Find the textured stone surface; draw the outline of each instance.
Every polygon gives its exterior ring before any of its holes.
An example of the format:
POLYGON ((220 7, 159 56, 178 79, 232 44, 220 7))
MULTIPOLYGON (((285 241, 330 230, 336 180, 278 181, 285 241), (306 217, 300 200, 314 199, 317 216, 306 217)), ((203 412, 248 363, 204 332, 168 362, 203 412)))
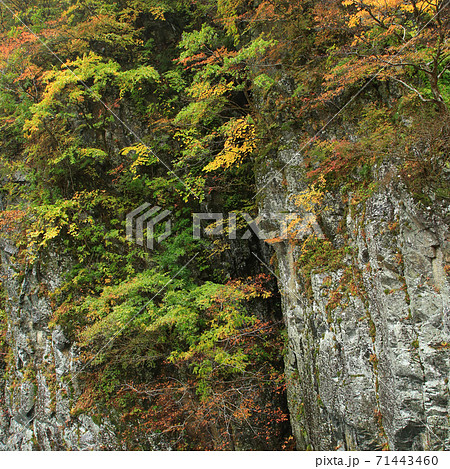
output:
MULTIPOLYGON (((321 215, 321 228, 336 249, 344 245, 338 227, 341 222, 349 236, 346 244, 354 249, 342 260, 343 268, 350 265, 364 293, 346 295, 334 309, 327 308, 332 293, 342 281, 343 270, 338 269, 322 272, 320 267, 310 273, 312 296, 307 296, 305 280, 299 271, 300 242, 294 243, 287 241, 275 243, 277 270, 289 340, 286 368, 288 380, 288 395, 292 424, 299 448, 319 450, 346 449, 372 450, 384 447, 397 450, 450 449, 449 404, 449 282, 444 267, 449 261, 449 207, 442 203, 428 207, 418 206, 409 195, 392 168, 380 168, 378 176, 381 182, 375 192, 363 204, 353 205, 351 196, 344 204, 339 195, 328 194, 326 204, 330 208, 321 215)), ((278 166, 284 169, 280 172, 265 170, 259 180, 263 195, 261 202, 261 217, 267 221, 274 212, 295 211, 291 196, 303 190, 300 155, 289 147, 278 155, 278 166)))
POLYGON ((52 256, 44 267, 37 263, 23 273, 18 272, 19 267, 12 262, 10 256, 14 249, 4 244, 1 254, 1 262, 8 299, 7 306, 9 321, 8 335, 13 354, 11 366, 2 384, 3 404, 0 408, 0 450, 63 450, 119 449, 113 429, 106 418, 100 425, 94 423, 91 417, 83 415, 72 417, 70 411, 78 395, 76 376, 78 368, 76 351, 67 340, 60 329, 50 329, 49 324, 52 312, 46 292, 54 291, 59 285, 62 275, 67 268, 57 256, 52 256))

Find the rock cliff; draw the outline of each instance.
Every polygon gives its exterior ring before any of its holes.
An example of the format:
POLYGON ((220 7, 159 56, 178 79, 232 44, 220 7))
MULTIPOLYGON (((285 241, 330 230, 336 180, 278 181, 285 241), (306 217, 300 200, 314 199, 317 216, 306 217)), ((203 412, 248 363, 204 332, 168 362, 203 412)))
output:
MULTIPOLYGON (((326 207, 317 218, 320 229, 309 248, 316 263, 306 266, 301 247, 313 230, 304 231, 302 242, 285 240, 275 243, 277 271, 289 341, 286 367, 291 421, 299 449, 328 450, 338 449, 355 450, 441 450, 450 448, 449 414, 449 351, 450 315, 448 265, 450 260, 449 225, 450 210, 447 203, 436 201, 427 206, 414 200, 393 167, 383 164, 376 170, 377 188, 363 200, 355 200, 351 194, 326 193, 326 207)), ((280 152, 276 161, 283 171, 265 171, 258 182, 262 190, 261 216, 268 221, 273 213, 296 211, 291 195, 303 192, 302 157, 289 147, 280 152)))
POLYGON ((292 430, 298 450, 449 450, 450 306, 450 144, 449 5, 443 2, 355 1, 209 1, 55 2, 32 0, 12 10, 2 0, 0 32, 0 225, 0 450, 293 449, 292 430), (217 224, 202 227, 203 239, 193 236, 192 214, 206 211, 217 224), (265 241, 252 220, 259 214, 265 241))
MULTIPOLYGON (((439 199, 427 205, 414 200, 392 166, 382 164, 376 171, 379 184, 364 200, 328 191, 314 229, 305 230, 294 240, 282 239, 272 243, 276 256, 275 264, 288 340, 286 363, 287 387, 291 424, 299 449, 328 450, 374 450, 384 448, 395 450, 441 450, 450 448, 449 424, 450 318, 448 268, 450 262, 449 223, 450 208, 439 199), (304 258, 304 243, 308 243, 309 261, 304 258)), ((57 254, 28 268, 11 261, 16 248, 3 241, 1 259, 7 299, 9 367, 1 382, 0 449, 32 449, 115 449, 119 447, 113 425, 106 419, 99 423, 87 415, 73 416, 70 411, 81 394, 77 384, 78 363, 76 346, 68 341, 59 327, 49 327, 53 312, 47 293, 58 287, 68 266, 57 254)), ((290 145, 278 153, 275 162, 283 171, 266 171, 259 178, 261 223, 269 232, 273 225, 273 214, 297 211, 291 195, 305 191, 302 156, 290 145)))
POLYGON ((26 268, 11 260, 11 255, 15 253, 15 248, 3 242, 1 256, 2 274, 7 297, 6 310, 8 317, 8 326, 7 337, 10 348, 7 359, 9 364, 8 369, 1 380, 0 435, 0 450, 72 450, 117 449, 117 443, 111 426, 106 419, 96 423, 91 417, 83 415, 72 417, 71 411, 76 400, 81 394, 78 388, 77 375, 81 367, 77 360, 76 346, 68 341, 59 327, 50 327, 53 311, 47 293, 55 290, 60 285, 68 263, 56 255, 46 260, 46 264, 36 262, 32 268, 26 268))

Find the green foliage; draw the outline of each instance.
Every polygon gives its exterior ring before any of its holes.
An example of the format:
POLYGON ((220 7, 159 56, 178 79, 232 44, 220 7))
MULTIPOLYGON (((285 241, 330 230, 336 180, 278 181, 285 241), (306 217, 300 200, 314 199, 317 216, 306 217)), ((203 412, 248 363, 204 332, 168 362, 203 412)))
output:
MULTIPOLYGON (((126 361, 132 357, 140 356, 142 360, 161 359, 161 354, 170 361, 180 361, 193 362, 193 372, 202 378, 207 379, 211 363, 215 363, 226 375, 245 371, 247 357, 239 350, 231 354, 219 344, 255 323, 256 319, 245 312, 244 301, 260 296, 266 297, 270 294, 261 287, 237 283, 226 286, 207 282, 200 286, 191 285, 180 279, 171 280, 170 276, 155 270, 146 270, 127 281, 104 289, 99 297, 89 296, 80 306, 80 316, 86 317, 90 326, 80 332, 80 345, 88 347, 91 354, 96 346, 100 348, 115 336, 121 344, 120 359, 123 368, 135 365, 126 361), (124 350, 124 340, 120 338, 121 333, 125 335, 128 342, 124 350), (142 340, 144 336, 147 341, 146 346, 142 340), (145 347, 145 354, 141 348, 145 347)), ((111 355, 118 355, 114 344, 110 349, 100 354, 93 364, 110 362, 111 355)))
MULTIPOLYGON (((157 82, 161 79, 158 73, 152 66, 143 66, 136 69, 129 70, 123 72, 118 75, 118 79, 120 92, 120 97, 122 97, 125 92, 131 92, 136 91, 136 86, 145 81, 152 81, 157 82)), ((142 90, 141 86, 137 91, 142 90)))

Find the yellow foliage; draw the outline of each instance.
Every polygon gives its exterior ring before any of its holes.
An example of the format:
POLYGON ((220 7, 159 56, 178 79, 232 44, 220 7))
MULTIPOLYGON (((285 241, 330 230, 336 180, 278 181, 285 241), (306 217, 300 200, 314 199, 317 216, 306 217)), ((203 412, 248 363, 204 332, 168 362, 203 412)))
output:
POLYGON ((307 212, 317 213, 315 208, 322 204, 325 194, 323 187, 325 186, 325 179, 323 175, 319 175, 319 183, 313 185, 309 188, 305 190, 298 194, 292 196, 291 199, 295 204, 299 208, 307 212))
POLYGON ((375 22, 373 16, 380 18, 392 15, 395 11, 399 11, 407 13, 412 13, 415 9, 419 12, 432 14, 436 13, 438 6, 438 1, 422 0, 423 1, 402 0, 367 0, 363 1, 359 0, 343 0, 342 3, 345 6, 354 6, 358 8, 358 11, 350 17, 348 24, 350 27, 354 27, 362 21, 375 22))
POLYGON ((202 169, 207 172, 216 170, 219 168, 228 168, 235 164, 240 164, 244 158, 250 156, 256 147, 256 132, 254 124, 250 123, 248 117, 238 118, 230 121, 222 127, 226 138, 223 150, 217 155, 215 159, 202 169))
POLYGON ((243 3, 243 0, 218 0, 217 5, 217 9, 223 23, 227 31, 233 38, 236 44, 239 39, 239 33, 237 25, 238 18, 238 14, 237 12, 239 8, 243 3))
POLYGON ((155 19, 165 21, 165 10, 163 7, 157 6, 150 6, 149 9, 150 12, 155 19))
POLYGON ((311 227, 317 224, 317 215, 327 209, 323 204, 325 196, 325 179, 322 174, 319 178, 318 183, 314 184, 309 188, 291 197, 291 199, 299 210, 300 214, 292 218, 286 228, 286 233, 282 234, 290 237, 297 237, 301 234, 310 231, 311 227))
POLYGON ((189 95, 199 100, 210 99, 218 98, 222 96, 227 92, 232 89, 233 85, 232 83, 219 83, 218 85, 212 86, 208 81, 204 81, 193 84, 189 91, 189 95))
POLYGON ((138 144, 128 147, 123 148, 121 152, 122 156, 128 156, 132 152, 135 154, 136 158, 134 162, 130 165, 129 170, 132 174, 137 175, 137 173, 139 166, 149 166, 154 163, 157 159, 154 155, 149 147, 142 143, 138 143, 138 144))

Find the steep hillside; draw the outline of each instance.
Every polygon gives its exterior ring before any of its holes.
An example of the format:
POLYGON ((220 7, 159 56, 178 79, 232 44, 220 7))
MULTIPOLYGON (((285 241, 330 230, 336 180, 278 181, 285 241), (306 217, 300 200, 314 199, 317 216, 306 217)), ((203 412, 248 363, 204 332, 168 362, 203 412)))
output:
POLYGON ((36 0, 1 4, 0 89, 0 236, 2 287, 0 314, 0 449, 223 450, 449 449, 450 295, 450 161, 450 90, 449 5, 443 1, 271 0, 155 0, 64 2, 36 0))

